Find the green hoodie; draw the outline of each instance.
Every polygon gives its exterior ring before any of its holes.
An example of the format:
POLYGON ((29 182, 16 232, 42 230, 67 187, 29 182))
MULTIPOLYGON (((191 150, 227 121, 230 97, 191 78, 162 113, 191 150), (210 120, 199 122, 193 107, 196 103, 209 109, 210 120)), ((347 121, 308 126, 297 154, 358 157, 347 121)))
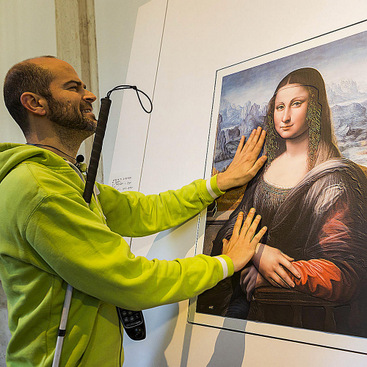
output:
MULTIPOLYGON (((5 143, 0 145, 0 277, 8 300, 9 327, 12 335, 7 352, 7 366, 51 366, 67 283, 71 284, 74 288, 60 366, 118 366, 120 347, 119 325, 115 306, 134 310, 138 310, 178 301, 192 297, 212 287, 225 277, 222 264, 223 258, 228 267, 229 276, 233 274, 233 263, 226 255, 218 259, 202 255, 173 261, 153 260, 134 256, 122 236, 145 236, 180 224, 198 213, 214 200, 206 187, 206 180, 197 180, 179 190, 145 196, 137 192, 120 193, 109 186, 97 184, 98 202, 93 197, 89 207, 82 198, 84 184, 76 171, 64 160, 52 152, 32 146, 5 143)), ((221 194, 214 176, 209 182, 216 196, 221 194)))

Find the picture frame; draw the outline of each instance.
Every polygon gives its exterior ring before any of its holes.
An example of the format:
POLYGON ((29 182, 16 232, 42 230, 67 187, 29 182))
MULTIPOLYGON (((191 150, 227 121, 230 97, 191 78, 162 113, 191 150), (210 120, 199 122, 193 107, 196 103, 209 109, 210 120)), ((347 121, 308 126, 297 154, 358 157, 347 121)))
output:
MULTIPOLYGON (((264 119, 266 115, 268 101, 271 99, 279 81, 291 71, 302 68, 314 68, 320 72, 325 82, 330 107, 333 117, 334 129, 342 155, 364 169, 367 164, 367 129, 367 20, 300 42, 223 68, 216 71, 205 171, 206 179, 226 168, 233 157, 241 135, 248 137, 252 130, 258 126, 264 127, 264 119)), ((295 342, 353 352, 367 355, 367 339, 361 336, 272 323, 224 316, 200 309, 200 296, 190 301, 188 319, 190 323, 295 342)), ((220 227, 225 223, 242 198, 245 188, 229 191, 216 205, 198 216, 196 254, 211 254, 213 241, 220 227)))

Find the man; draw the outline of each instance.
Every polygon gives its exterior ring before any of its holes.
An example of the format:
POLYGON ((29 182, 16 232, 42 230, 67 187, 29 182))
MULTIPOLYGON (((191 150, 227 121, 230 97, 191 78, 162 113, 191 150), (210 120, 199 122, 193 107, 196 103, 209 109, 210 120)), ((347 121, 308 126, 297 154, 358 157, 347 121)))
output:
POLYGON ((83 200, 84 178, 75 166, 75 157, 82 141, 95 132, 96 120, 92 110, 92 104, 96 98, 85 86, 69 63, 52 57, 40 57, 21 62, 9 70, 4 82, 4 97, 7 108, 24 133, 28 145, 0 143, 0 275, 8 301, 9 325, 12 335, 7 352, 7 366, 50 366, 54 355, 58 327, 67 284, 74 287, 61 361, 61 366, 117 366, 121 355, 119 323, 115 307, 138 310, 190 298, 217 284, 221 280, 244 267, 254 253, 256 246, 266 229, 262 229, 255 235, 260 218, 252 211, 242 225, 243 215, 239 220, 231 240, 225 243, 223 255, 214 258, 202 255, 174 261, 149 260, 134 256, 121 236, 144 236, 178 225, 200 212, 218 196, 231 187, 246 184, 264 163, 267 157, 258 158, 266 134, 259 130, 253 132, 245 146, 243 138, 235 157, 227 171, 206 181, 198 180, 178 190, 147 196, 135 192, 121 193, 105 185, 97 184, 97 194, 88 206, 83 200))

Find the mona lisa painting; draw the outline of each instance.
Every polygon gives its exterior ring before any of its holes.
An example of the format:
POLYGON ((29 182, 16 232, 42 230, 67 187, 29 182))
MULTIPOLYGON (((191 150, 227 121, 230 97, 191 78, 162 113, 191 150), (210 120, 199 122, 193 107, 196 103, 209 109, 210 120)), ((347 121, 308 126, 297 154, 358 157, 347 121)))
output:
POLYGON ((227 193, 207 211, 201 252, 214 256, 222 253, 223 239, 230 238, 238 214, 241 210, 246 214, 253 206, 262 217, 262 224, 268 226, 268 231, 248 266, 198 297, 194 305, 196 314, 208 315, 210 321, 218 317, 233 321, 228 328, 246 331, 250 325, 268 324, 367 338, 367 45, 367 32, 351 29, 329 37, 322 37, 316 42, 308 42, 217 71, 217 83, 214 97, 211 136, 208 152, 211 174, 224 170, 232 159, 241 135, 247 135, 259 125, 267 131, 264 153, 268 158, 266 164, 248 186, 227 193))

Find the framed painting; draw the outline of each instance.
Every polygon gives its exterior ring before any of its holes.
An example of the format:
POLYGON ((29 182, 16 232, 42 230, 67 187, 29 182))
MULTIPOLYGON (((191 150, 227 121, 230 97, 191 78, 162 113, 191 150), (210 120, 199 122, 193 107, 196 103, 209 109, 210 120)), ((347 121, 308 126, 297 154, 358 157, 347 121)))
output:
POLYGON ((238 213, 255 207, 268 229, 258 252, 247 267, 190 302, 189 321, 194 323, 367 354, 367 20, 219 70, 216 74, 206 165, 206 177, 224 170, 230 164, 242 135, 249 137, 250 133, 259 126, 268 131, 264 151, 268 158, 264 167, 248 185, 228 192, 216 201, 198 221, 198 237, 196 252, 214 256, 222 253, 223 238, 229 239, 238 213))

